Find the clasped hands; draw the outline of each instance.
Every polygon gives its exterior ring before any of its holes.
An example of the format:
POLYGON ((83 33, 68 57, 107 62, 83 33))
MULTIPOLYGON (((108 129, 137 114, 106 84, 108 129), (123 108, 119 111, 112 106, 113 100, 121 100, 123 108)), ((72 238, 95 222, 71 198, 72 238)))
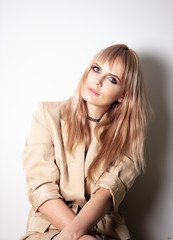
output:
POLYGON ((97 235, 97 239, 94 232, 92 231, 91 231, 87 234, 80 236, 80 234, 76 234, 74 230, 69 225, 63 229, 54 239, 55 240, 102 240, 102 238, 97 235))

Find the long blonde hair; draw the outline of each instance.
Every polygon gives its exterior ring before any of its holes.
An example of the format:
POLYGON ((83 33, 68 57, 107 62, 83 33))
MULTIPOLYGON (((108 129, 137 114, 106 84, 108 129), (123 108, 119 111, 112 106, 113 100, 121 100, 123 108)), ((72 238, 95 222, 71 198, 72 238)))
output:
POLYGON ((81 95, 81 91, 82 85, 86 78, 91 68, 93 63, 98 61, 102 63, 108 62, 110 69, 116 60, 120 59, 124 69, 122 80, 124 85, 125 85, 124 98, 123 102, 114 102, 110 107, 107 112, 106 118, 97 125, 95 129, 95 133, 97 137, 99 145, 99 150, 97 155, 93 160, 88 171, 88 177, 92 179, 95 172, 100 166, 105 169, 110 165, 112 161, 116 161, 117 165, 121 160, 121 154, 127 154, 134 162, 138 172, 145 170, 144 149, 144 140, 146 127, 151 115, 151 108, 147 96, 140 62, 136 53, 125 45, 121 44, 116 45, 104 49, 97 54, 92 60, 86 69, 81 79, 74 95, 68 102, 65 109, 64 114, 63 114, 66 120, 68 135, 67 149, 71 154, 80 141, 84 141, 87 147, 89 139, 89 127, 87 119, 86 120, 87 112, 86 104, 81 95))

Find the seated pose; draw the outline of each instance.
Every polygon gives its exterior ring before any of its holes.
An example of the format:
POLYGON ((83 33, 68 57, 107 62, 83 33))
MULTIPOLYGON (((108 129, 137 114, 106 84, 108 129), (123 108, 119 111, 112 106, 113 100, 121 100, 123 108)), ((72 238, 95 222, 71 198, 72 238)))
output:
POLYGON ((44 102, 40 103, 33 117, 30 134, 26 142, 26 146, 23 156, 23 165, 26 177, 28 197, 32 205, 28 220, 26 234, 20 240, 89 240, 100 239, 128 240, 130 236, 123 217, 117 209, 139 173, 145 169, 145 162, 143 156, 144 136, 147 124, 151 114, 151 109, 146 93, 141 66, 137 54, 125 45, 117 44, 102 50, 95 56, 86 69, 73 96, 66 101, 54 102, 44 102))

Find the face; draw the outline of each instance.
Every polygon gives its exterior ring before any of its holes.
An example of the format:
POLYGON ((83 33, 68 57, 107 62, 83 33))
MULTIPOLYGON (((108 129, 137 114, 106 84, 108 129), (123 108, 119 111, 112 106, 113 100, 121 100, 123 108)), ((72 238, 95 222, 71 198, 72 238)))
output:
POLYGON ((117 100, 117 101, 122 102, 123 100, 123 96, 124 88, 122 82, 123 67, 120 60, 119 61, 117 60, 114 64, 112 69, 110 69, 109 65, 106 61, 103 65, 99 61, 94 63, 93 64, 87 76, 86 81, 83 82, 82 89, 81 93, 83 98, 87 103, 104 109, 107 110, 113 102, 117 100))

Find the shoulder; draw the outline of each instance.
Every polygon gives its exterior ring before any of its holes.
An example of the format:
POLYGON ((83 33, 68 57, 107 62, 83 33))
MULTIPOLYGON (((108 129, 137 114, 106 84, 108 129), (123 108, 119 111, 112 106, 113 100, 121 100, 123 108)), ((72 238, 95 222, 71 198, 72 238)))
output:
POLYGON ((139 173, 136 167, 134 162, 131 157, 127 156, 129 155, 122 154, 122 158, 120 162, 117 167, 118 175, 122 182, 126 185, 127 189, 129 189, 138 175, 139 175, 139 173))
POLYGON ((68 101, 57 101, 55 102, 42 102, 40 103, 44 109, 44 111, 52 115, 56 114, 60 114, 62 109, 63 109, 65 105, 67 102, 68 101))
POLYGON ((39 102, 38 104, 34 115, 38 116, 36 117, 43 118, 48 120, 51 119, 60 119, 61 117, 61 113, 68 101, 67 100, 65 101, 47 102, 39 102))

